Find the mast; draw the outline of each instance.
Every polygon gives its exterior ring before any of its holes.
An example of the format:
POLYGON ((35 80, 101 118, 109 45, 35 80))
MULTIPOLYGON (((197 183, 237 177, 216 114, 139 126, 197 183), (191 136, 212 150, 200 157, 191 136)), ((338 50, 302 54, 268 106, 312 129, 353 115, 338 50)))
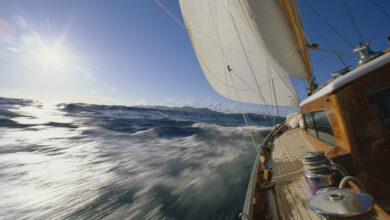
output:
MULTIPOLYGON (((179 0, 180 5, 185 24, 200 65, 208 81, 215 91, 227 98, 241 102, 268 105, 275 105, 275 95, 277 99, 277 104, 285 106, 298 106, 299 98, 291 81, 290 76, 306 80, 313 81, 312 73, 307 49, 305 43, 303 29, 299 26, 301 21, 296 21, 295 25, 301 37, 297 38, 282 9, 278 0, 220 0, 216 1, 200 0, 179 0), (271 80, 273 78, 273 86, 271 80)), ((294 8, 290 7, 292 15, 294 8)))
POLYGON ((296 1, 294 0, 279 0, 280 5, 288 23, 290 25, 294 35, 298 43, 300 52, 301 55, 307 71, 309 77, 307 79, 309 86, 308 90, 313 91, 315 88, 313 73, 311 63, 309 55, 309 52, 305 38, 304 32, 303 30, 303 26, 301 22, 301 18, 296 1))

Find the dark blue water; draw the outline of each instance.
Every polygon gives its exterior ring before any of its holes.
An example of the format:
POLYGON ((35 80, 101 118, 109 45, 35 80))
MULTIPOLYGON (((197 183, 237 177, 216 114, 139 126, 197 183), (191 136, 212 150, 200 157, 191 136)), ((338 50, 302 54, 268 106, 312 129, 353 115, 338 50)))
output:
POLYGON ((45 103, 27 100, 0 98, 0 219, 19 219, 23 218, 60 219, 68 218, 77 219, 236 219, 242 208, 251 168, 255 155, 250 138, 250 131, 253 131, 258 141, 262 140, 270 130, 271 124, 264 122, 263 116, 250 115, 252 127, 246 127, 241 114, 226 114, 214 112, 207 109, 179 108, 151 108, 74 104, 45 103))

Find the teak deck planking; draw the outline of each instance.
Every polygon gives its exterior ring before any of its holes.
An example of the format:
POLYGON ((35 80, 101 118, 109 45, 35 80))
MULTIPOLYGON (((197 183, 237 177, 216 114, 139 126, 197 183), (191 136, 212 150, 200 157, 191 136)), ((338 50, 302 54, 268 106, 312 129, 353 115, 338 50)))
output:
MULTIPOLYGON (((311 191, 303 175, 303 165, 301 161, 301 156, 308 151, 316 151, 313 147, 305 141, 301 133, 300 129, 293 129, 284 133, 274 141, 274 146, 272 156, 272 161, 274 173, 274 177, 275 189, 270 193, 271 199, 277 204, 277 210, 271 210, 274 213, 278 212, 278 216, 282 219, 320 219, 320 217, 309 207, 308 202, 312 195, 311 191)), ((275 214, 273 217, 276 218, 275 214)), ((276 207, 272 206, 275 209, 276 207)))
MULTIPOLYGON (((272 219, 321 219, 319 215, 310 208, 308 202, 313 195, 313 193, 307 183, 303 174, 303 165, 301 161, 301 158, 303 154, 309 151, 317 151, 304 137, 303 129, 297 128, 286 131, 273 141, 274 145, 272 155, 272 163, 274 175, 273 180, 276 186, 268 193, 270 213, 272 213, 272 219)), ((377 212, 376 219, 387 219, 382 214, 377 212)), ((381 201, 383 205, 390 202, 386 201, 381 201)))

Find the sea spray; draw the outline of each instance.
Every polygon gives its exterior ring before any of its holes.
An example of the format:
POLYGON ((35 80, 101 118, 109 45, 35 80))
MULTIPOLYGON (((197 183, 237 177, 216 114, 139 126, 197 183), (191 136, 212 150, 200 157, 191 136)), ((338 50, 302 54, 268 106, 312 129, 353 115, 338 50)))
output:
POLYGON ((251 145, 250 132, 260 141, 268 134, 272 125, 263 121, 263 116, 251 115, 251 127, 246 127, 240 114, 225 114, 206 110, 161 108, 157 110, 152 108, 75 104, 54 104, 25 100, 0 98, 0 193, 3 197, 0 201, 0 219, 40 218, 49 219, 56 218, 113 219, 236 219, 242 208, 251 168, 255 157, 255 151, 251 145))

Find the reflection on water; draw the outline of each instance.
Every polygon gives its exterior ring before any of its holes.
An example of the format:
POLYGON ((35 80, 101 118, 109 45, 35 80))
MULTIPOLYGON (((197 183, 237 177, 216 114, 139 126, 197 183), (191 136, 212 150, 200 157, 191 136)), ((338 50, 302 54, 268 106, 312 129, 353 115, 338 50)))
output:
MULTIPOLYGON (((164 219, 236 219, 242 207, 251 166, 254 158, 254 152, 250 145, 249 130, 238 123, 240 116, 220 114, 210 115, 203 113, 136 108, 120 106, 104 106, 77 104, 60 104, 40 103, 32 101, 0 98, 0 196, 0 218, 9 219, 32 218, 57 218, 164 219)), ((260 123, 255 121, 259 125, 253 128, 260 139, 270 130, 260 123)))

